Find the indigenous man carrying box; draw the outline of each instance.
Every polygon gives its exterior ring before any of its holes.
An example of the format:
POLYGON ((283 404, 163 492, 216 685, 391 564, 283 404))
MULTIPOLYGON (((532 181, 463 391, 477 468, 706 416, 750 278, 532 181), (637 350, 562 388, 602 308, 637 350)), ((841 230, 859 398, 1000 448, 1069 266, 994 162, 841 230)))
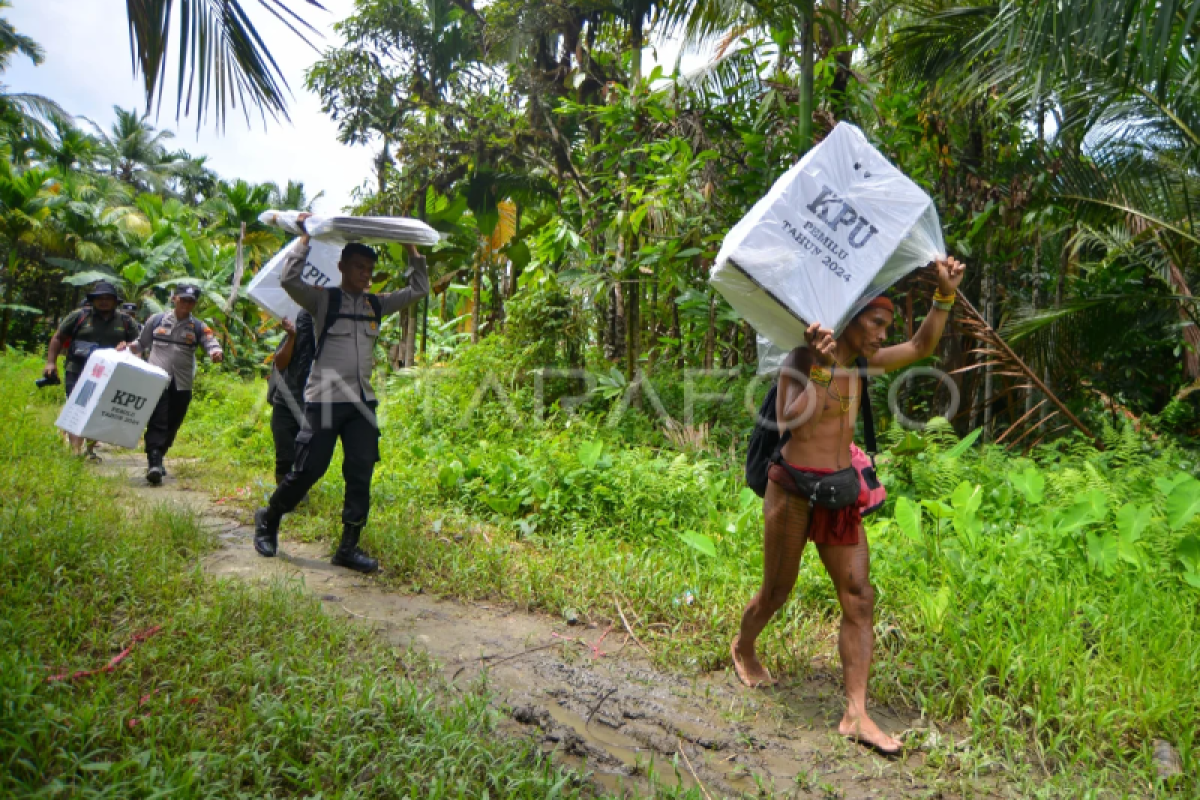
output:
MULTIPOLYGON (((290 297, 313 316, 316 346, 310 375, 305 391, 307 425, 296 437, 295 459, 291 469, 271 497, 268 506, 255 512, 255 550, 264 557, 273 557, 277 554, 279 524, 285 513, 291 512, 328 468, 339 437, 343 448, 343 474, 346 486, 342 516, 343 534, 331 563, 365 573, 376 571, 378 562, 358 549, 359 538, 368 518, 373 467, 379 460, 379 433, 375 412, 377 402, 370 383, 382 316, 400 311, 428 294, 429 286, 425 260, 413 245, 408 245, 411 269, 408 288, 380 295, 368 293, 377 260, 376 252, 363 244, 346 244, 338 264, 343 280, 340 288, 320 288, 309 285, 302 277, 310 246, 306 231, 288 253, 281 284, 290 297)), ((296 219, 302 231, 309 214, 304 213, 296 219)))
POLYGON ((192 388, 196 366, 196 350, 202 346, 213 364, 223 361, 223 352, 210 327, 192 314, 201 293, 197 286, 179 285, 172 296, 173 311, 153 315, 146 322, 139 337, 135 354, 142 355, 149 363, 166 371, 172 380, 158 402, 148 424, 144 438, 148 462, 146 480, 153 485, 159 485, 166 474, 163 460, 186 416, 192 397, 192 388))
MULTIPOLYGON (((759 660, 754 644, 770 619, 785 603, 797 579, 801 556, 807 542, 812 541, 834 585, 842 611, 839 645, 848 704, 838 733, 883 754, 896 755, 903 749, 901 743, 881 730, 866 712, 866 692, 873 650, 874 591, 869 579, 870 552, 857 503, 835 509, 821 505, 821 496, 801 491, 801 484, 832 476, 851 464, 850 447, 861 402, 861 381, 855 361, 864 357, 870 371, 893 372, 931 355, 940 339, 963 276, 964 266, 953 258, 937 262, 938 286, 931 310, 911 341, 883 348, 894 314, 892 303, 884 297, 875 298, 850 322, 839 338, 816 322, 804 334, 809 346, 794 349, 782 365, 776 399, 776 417, 781 430, 791 433, 769 470, 764 505, 765 536, 764 575, 761 587, 744 611, 739 632, 731 646, 734 667, 741 681, 752 688, 775 683, 759 660)), ((860 498, 859 477, 853 475, 853 494, 860 498)))

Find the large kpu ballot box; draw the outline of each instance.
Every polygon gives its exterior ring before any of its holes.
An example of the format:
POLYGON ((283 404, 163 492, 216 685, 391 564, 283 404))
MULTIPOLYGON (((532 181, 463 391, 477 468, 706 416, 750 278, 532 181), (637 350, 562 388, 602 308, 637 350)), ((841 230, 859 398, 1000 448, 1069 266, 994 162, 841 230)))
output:
POLYGON ((57 419, 57 426, 70 434, 128 448, 136 447, 163 392, 170 381, 166 372, 125 351, 118 352, 114 349, 97 349, 91 354, 71 394, 57 419))
MULTIPOLYGON (((267 262, 252 279, 247 289, 247 295, 258 305, 269 313, 280 319, 286 317, 295 321, 300 309, 280 285, 286 256, 291 247, 290 243, 267 262)), ((340 286, 341 274, 338 268, 342 245, 337 243, 315 240, 310 240, 310 249, 302 275, 304 281, 317 287, 328 288, 340 286)))
POLYGON ((840 122, 831 133, 791 168, 726 236, 710 276, 711 283, 756 330, 777 346, 788 349, 804 344, 803 334, 809 323, 817 322, 839 333, 864 305, 908 273, 945 255, 938 214, 930 197, 882 156, 856 127, 840 122))

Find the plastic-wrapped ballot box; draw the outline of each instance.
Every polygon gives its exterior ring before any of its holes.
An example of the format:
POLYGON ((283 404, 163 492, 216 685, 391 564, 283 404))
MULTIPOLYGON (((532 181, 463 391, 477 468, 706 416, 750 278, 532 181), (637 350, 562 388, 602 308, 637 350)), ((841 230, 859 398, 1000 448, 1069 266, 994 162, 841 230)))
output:
POLYGON ((91 354, 56 422, 57 426, 70 434, 128 448, 136 447, 161 396, 169 382, 168 373, 125 351, 119 352, 113 349, 98 349, 91 354))
POLYGON ((803 334, 809 323, 818 322, 839 334, 860 308, 908 273, 944 256, 945 250, 936 208, 927 194, 886 160, 855 126, 840 122, 831 133, 789 170, 726 236, 709 280, 756 330, 777 346, 788 350, 804 343, 803 334))
MULTIPOLYGON (((290 243, 262 267, 252 280, 247 290, 248 296, 258 305, 269 313, 280 319, 286 317, 294 321, 301 309, 280 285, 286 256, 292 245, 290 243)), ((341 276, 338 266, 342 248, 341 244, 311 239, 309 253, 302 275, 304 281, 317 287, 330 288, 340 286, 341 276)))

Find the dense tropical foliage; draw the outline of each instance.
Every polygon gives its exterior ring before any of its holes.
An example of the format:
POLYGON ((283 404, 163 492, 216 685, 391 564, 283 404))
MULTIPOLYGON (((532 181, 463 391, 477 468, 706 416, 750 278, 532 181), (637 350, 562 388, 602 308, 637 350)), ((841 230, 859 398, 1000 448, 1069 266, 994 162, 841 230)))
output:
MULTIPOLYGON (((1111 769, 1124 789, 1151 773, 1155 737, 1179 747, 1195 788, 1196 699, 1185 682, 1199 651, 1194 630, 1200 575, 1200 470, 1191 448, 1200 431, 1200 338, 1191 284, 1200 279, 1199 2, 1004 0, 996 4, 806 2, 530 2, 526 0, 360 0, 306 80, 348 143, 372 145, 378 154, 355 199, 355 212, 419 216, 445 235, 430 255, 434 293, 383 332, 391 376, 382 382, 385 438, 396 457, 381 468, 379 491, 398 502, 376 516, 371 536, 400 576, 549 609, 600 603, 613 591, 645 599, 647 622, 694 635, 659 643, 665 660, 705 668, 720 664, 733 611, 753 587, 761 509, 736 478, 757 384, 755 334, 706 283, 721 237, 785 170, 840 120, 851 121, 936 200, 949 249, 971 264, 963 294, 1003 335, 1027 373, 988 367, 958 316, 935 356, 966 399, 961 414, 916 436, 888 422, 886 477, 893 499, 873 525, 892 638, 879 662, 893 696, 943 718, 967 718, 989 750, 1019 761, 1035 753, 1044 772, 1111 769), (1090 442, 1055 423, 1001 447, 972 448, 1037 415, 1048 389, 1095 435, 1090 442), (447 555, 420 527, 482 520, 500 536, 447 555), (647 66, 644 48, 668 34, 705 58, 693 71, 647 66), (694 608, 671 605, 681 590, 703 582, 712 602, 694 608)), ((279 331, 244 295, 230 303, 235 273, 250 277, 286 240, 256 220, 266 207, 306 208, 305 187, 258 185, 219 177, 136 111, 120 110, 107 130, 0 84, 0 285, 0 347, 37 350, 94 279, 114 279, 145 316, 183 279, 205 288, 201 311, 225 340, 229 371, 261 375, 279 331)), ((194 446, 222 449, 220 479, 239 491, 267 470, 268 440, 259 385, 215 382, 200 390, 194 446)), ((824 623, 796 615, 770 637, 768 660, 799 672, 811 653, 783 641, 824 623)), ((161 78, 169 3, 129 2, 131 18, 153 6, 159 39, 138 38, 141 70, 161 78)), ((266 112, 283 110, 263 41, 251 36, 257 60, 239 62, 266 112)), ((915 280, 896 287, 898 338, 920 324, 929 298, 915 280)), ((0 71, 17 58, 41 59, 38 45, 0 23, 0 71)), ((910 383, 908 408, 941 409, 940 395, 910 383)), ((399 252, 385 251, 381 288, 403 283, 399 252)), ((818 603, 824 578, 807 564, 800 593, 818 603)), ((314 506, 329 512, 336 484, 314 493, 314 506)), ((875 382, 880 401, 896 379, 875 382)))

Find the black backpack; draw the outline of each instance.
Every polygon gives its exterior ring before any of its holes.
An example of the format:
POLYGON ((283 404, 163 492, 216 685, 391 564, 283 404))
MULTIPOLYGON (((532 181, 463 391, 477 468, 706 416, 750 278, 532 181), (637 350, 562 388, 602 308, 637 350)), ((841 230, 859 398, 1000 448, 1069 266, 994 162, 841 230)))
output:
POLYGON ((366 298, 375 314, 374 318, 359 314, 343 315, 341 311, 343 292, 336 286, 327 290, 329 301, 322 328, 316 337, 316 344, 311 364, 315 365, 321 354, 326 337, 329 332, 338 319, 382 323, 382 305, 378 296, 371 293, 366 293, 366 298))
MULTIPOLYGON (((767 489, 769 467, 775 455, 790 440, 791 430, 785 431, 780 435, 776 412, 776 402, 778 381, 768 391, 760 408, 748 446, 745 470, 746 484, 760 497, 764 497, 767 489)), ((866 452, 873 458, 876 452, 876 443, 872 411, 869 394, 869 379, 866 373, 866 360, 860 357, 855 362, 860 371, 863 401, 861 405, 863 413, 866 452)))

